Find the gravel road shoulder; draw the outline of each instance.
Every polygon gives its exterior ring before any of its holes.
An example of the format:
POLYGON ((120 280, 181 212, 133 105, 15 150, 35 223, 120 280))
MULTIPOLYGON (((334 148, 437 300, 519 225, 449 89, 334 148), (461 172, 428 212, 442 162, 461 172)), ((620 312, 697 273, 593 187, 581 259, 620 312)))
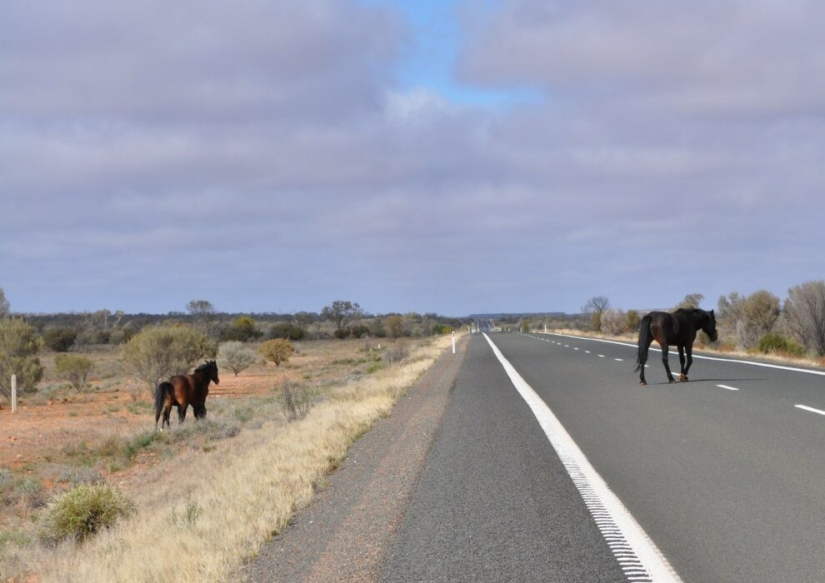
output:
POLYGON ((327 486, 317 492, 311 504, 297 513, 290 527, 263 547, 257 557, 242 569, 238 578, 246 583, 279 582, 368 582, 378 580, 383 559, 389 550, 431 446, 439 429, 467 350, 468 341, 466 337, 458 342, 455 356, 451 351, 446 352, 397 403, 389 416, 381 420, 351 448, 344 463, 328 480, 327 486))

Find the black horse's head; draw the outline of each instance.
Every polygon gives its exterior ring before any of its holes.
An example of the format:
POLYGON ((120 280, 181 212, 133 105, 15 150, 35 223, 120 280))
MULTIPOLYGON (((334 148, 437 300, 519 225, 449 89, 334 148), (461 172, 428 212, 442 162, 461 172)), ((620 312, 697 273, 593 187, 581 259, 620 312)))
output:
POLYGON ((197 367, 195 370, 196 373, 203 373, 207 374, 211 381, 215 383, 216 385, 219 384, 218 367, 215 360, 207 361, 203 364, 197 367))
POLYGON ((703 314, 700 324, 701 329, 706 333, 712 342, 716 342, 718 338, 718 333, 716 329, 716 321, 714 311, 706 312, 700 310, 703 314))

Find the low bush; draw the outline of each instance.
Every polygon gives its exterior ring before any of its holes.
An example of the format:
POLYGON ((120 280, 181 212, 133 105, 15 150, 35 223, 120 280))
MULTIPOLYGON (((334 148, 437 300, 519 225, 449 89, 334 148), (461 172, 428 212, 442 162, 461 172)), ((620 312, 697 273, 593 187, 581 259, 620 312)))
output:
POLYGON ((63 353, 59 353, 55 359, 55 371, 58 376, 67 380, 78 390, 82 388, 86 383, 87 377, 92 368, 92 362, 87 358, 83 356, 63 353))
POLYGON ((283 396, 282 410, 287 421, 291 422, 305 418, 311 408, 312 400, 312 396, 310 392, 304 388, 299 386, 293 387, 287 378, 285 379, 282 386, 283 396))
POLYGON ((397 344, 388 348, 384 354, 383 359, 387 365, 393 365, 401 362, 409 354, 406 346, 402 344, 397 344))
POLYGON ((43 342, 47 347, 56 352, 65 352, 69 350, 74 343, 77 337, 77 333, 73 328, 58 327, 54 327, 46 330, 43 334, 43 342))
POLYGON ((287 361, 294 351, 294 347, 288 340, 282 339, 273 339, 265 342, 260 346, 259 351, 262 356, 267 360, 275 363, 276 367, 282 363, 287 361))
POLYGON ((132 515, 135 511, 135 504, 117 489, 107 484, 83 484, 55 497, 47 506, 42 524, 41 539, 45 542, 54 543, 69 539, 82 541, 100 531, 113 525, 120 519, 132 515))
POLYGON ((804 347, 796 342, 781 335, 773 333, 769 333, 761 337, 758 342, 755 351, 766 354, 771 353, 788 355, 793 356, 804 356, 806 352, 804 347))

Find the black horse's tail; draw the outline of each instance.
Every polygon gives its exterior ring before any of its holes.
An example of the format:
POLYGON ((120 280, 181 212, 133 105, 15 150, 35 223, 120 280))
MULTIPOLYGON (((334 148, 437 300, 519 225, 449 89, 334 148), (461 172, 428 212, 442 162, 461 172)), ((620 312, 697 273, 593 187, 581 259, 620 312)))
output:
POLYGON ((638 347, 636 365, 634 372, 636 372, 640 370, 644 362, 646 362, 648 349, 652 341, 651 336, 650 326, 652 318, 650 314, 646 314, 642 319, 640 325, 638 347))
POLYGON ((157 428, 157 424, 163 410, 166 396, 172 394, 174 389, 173 385, 168 382, 162 382, 156 387, 155 398, 155 410, 156 430, 157 428))

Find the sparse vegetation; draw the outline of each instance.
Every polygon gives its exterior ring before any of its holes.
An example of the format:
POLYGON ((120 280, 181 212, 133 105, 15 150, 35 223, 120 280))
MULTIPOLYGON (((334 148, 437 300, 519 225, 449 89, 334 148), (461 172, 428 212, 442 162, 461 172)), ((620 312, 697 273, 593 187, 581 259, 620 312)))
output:
MULTIPOLYGON (((363 341, 314 343, 298 352, 301 360, 285 371, 266 373, 290 378, 289 391, 297 418, 289 424, 285 419, 283 387, 251 397, 217 398, 211 402, 209 419, 197 424, 187 424, 163 433, 146 430, 65 444, 54 450, 44 451, 51 461, 41 467, 55 487, 47 490, 43 482, 0 471, 0 491, 13 496, 16 521, 7 512, 0 524, 0 571, 16 580, 30 578, 46 583, 53 581, 157 581, 157 574, 174 572, 177 581, 230 580, 239 560, 254 554, 267 538, 286 527, 294 510, 308 502, 317 484, 343 459, 350 444, 388 411, 394 402, 446 348, 450 340, 445 337, 433 344, 416 348, 400 367, 379 370, 373 375, 353 375, 353 366, 364 367, 380 361, 382 350, 365 349, 363 341), (104 495, 83 497, 84 502, 65 503, 71 510, 64 519, 51 514, 64 493, 112 486, 109 473, 140 466, 140 480, 116 489, 134 504, 134 514, 123 513, 112 524, 102 522, 108 514, 96 510, 84 513, 95 520, 79 522, 77 508, 114 507, 104 495), (182 533, 201 550, 189 560, 181 560, 181 553, 158 553, 149 563, 138 549, 176 547, 182 533), (290 379, 306 376, 312 380, 295 383, 290 379), (59 541, 83 541, 82 546, 59 541), (50 491, 57 495, 47 504, 50 491)), ((256 364, 255 376, 268 371, 256 364)))

